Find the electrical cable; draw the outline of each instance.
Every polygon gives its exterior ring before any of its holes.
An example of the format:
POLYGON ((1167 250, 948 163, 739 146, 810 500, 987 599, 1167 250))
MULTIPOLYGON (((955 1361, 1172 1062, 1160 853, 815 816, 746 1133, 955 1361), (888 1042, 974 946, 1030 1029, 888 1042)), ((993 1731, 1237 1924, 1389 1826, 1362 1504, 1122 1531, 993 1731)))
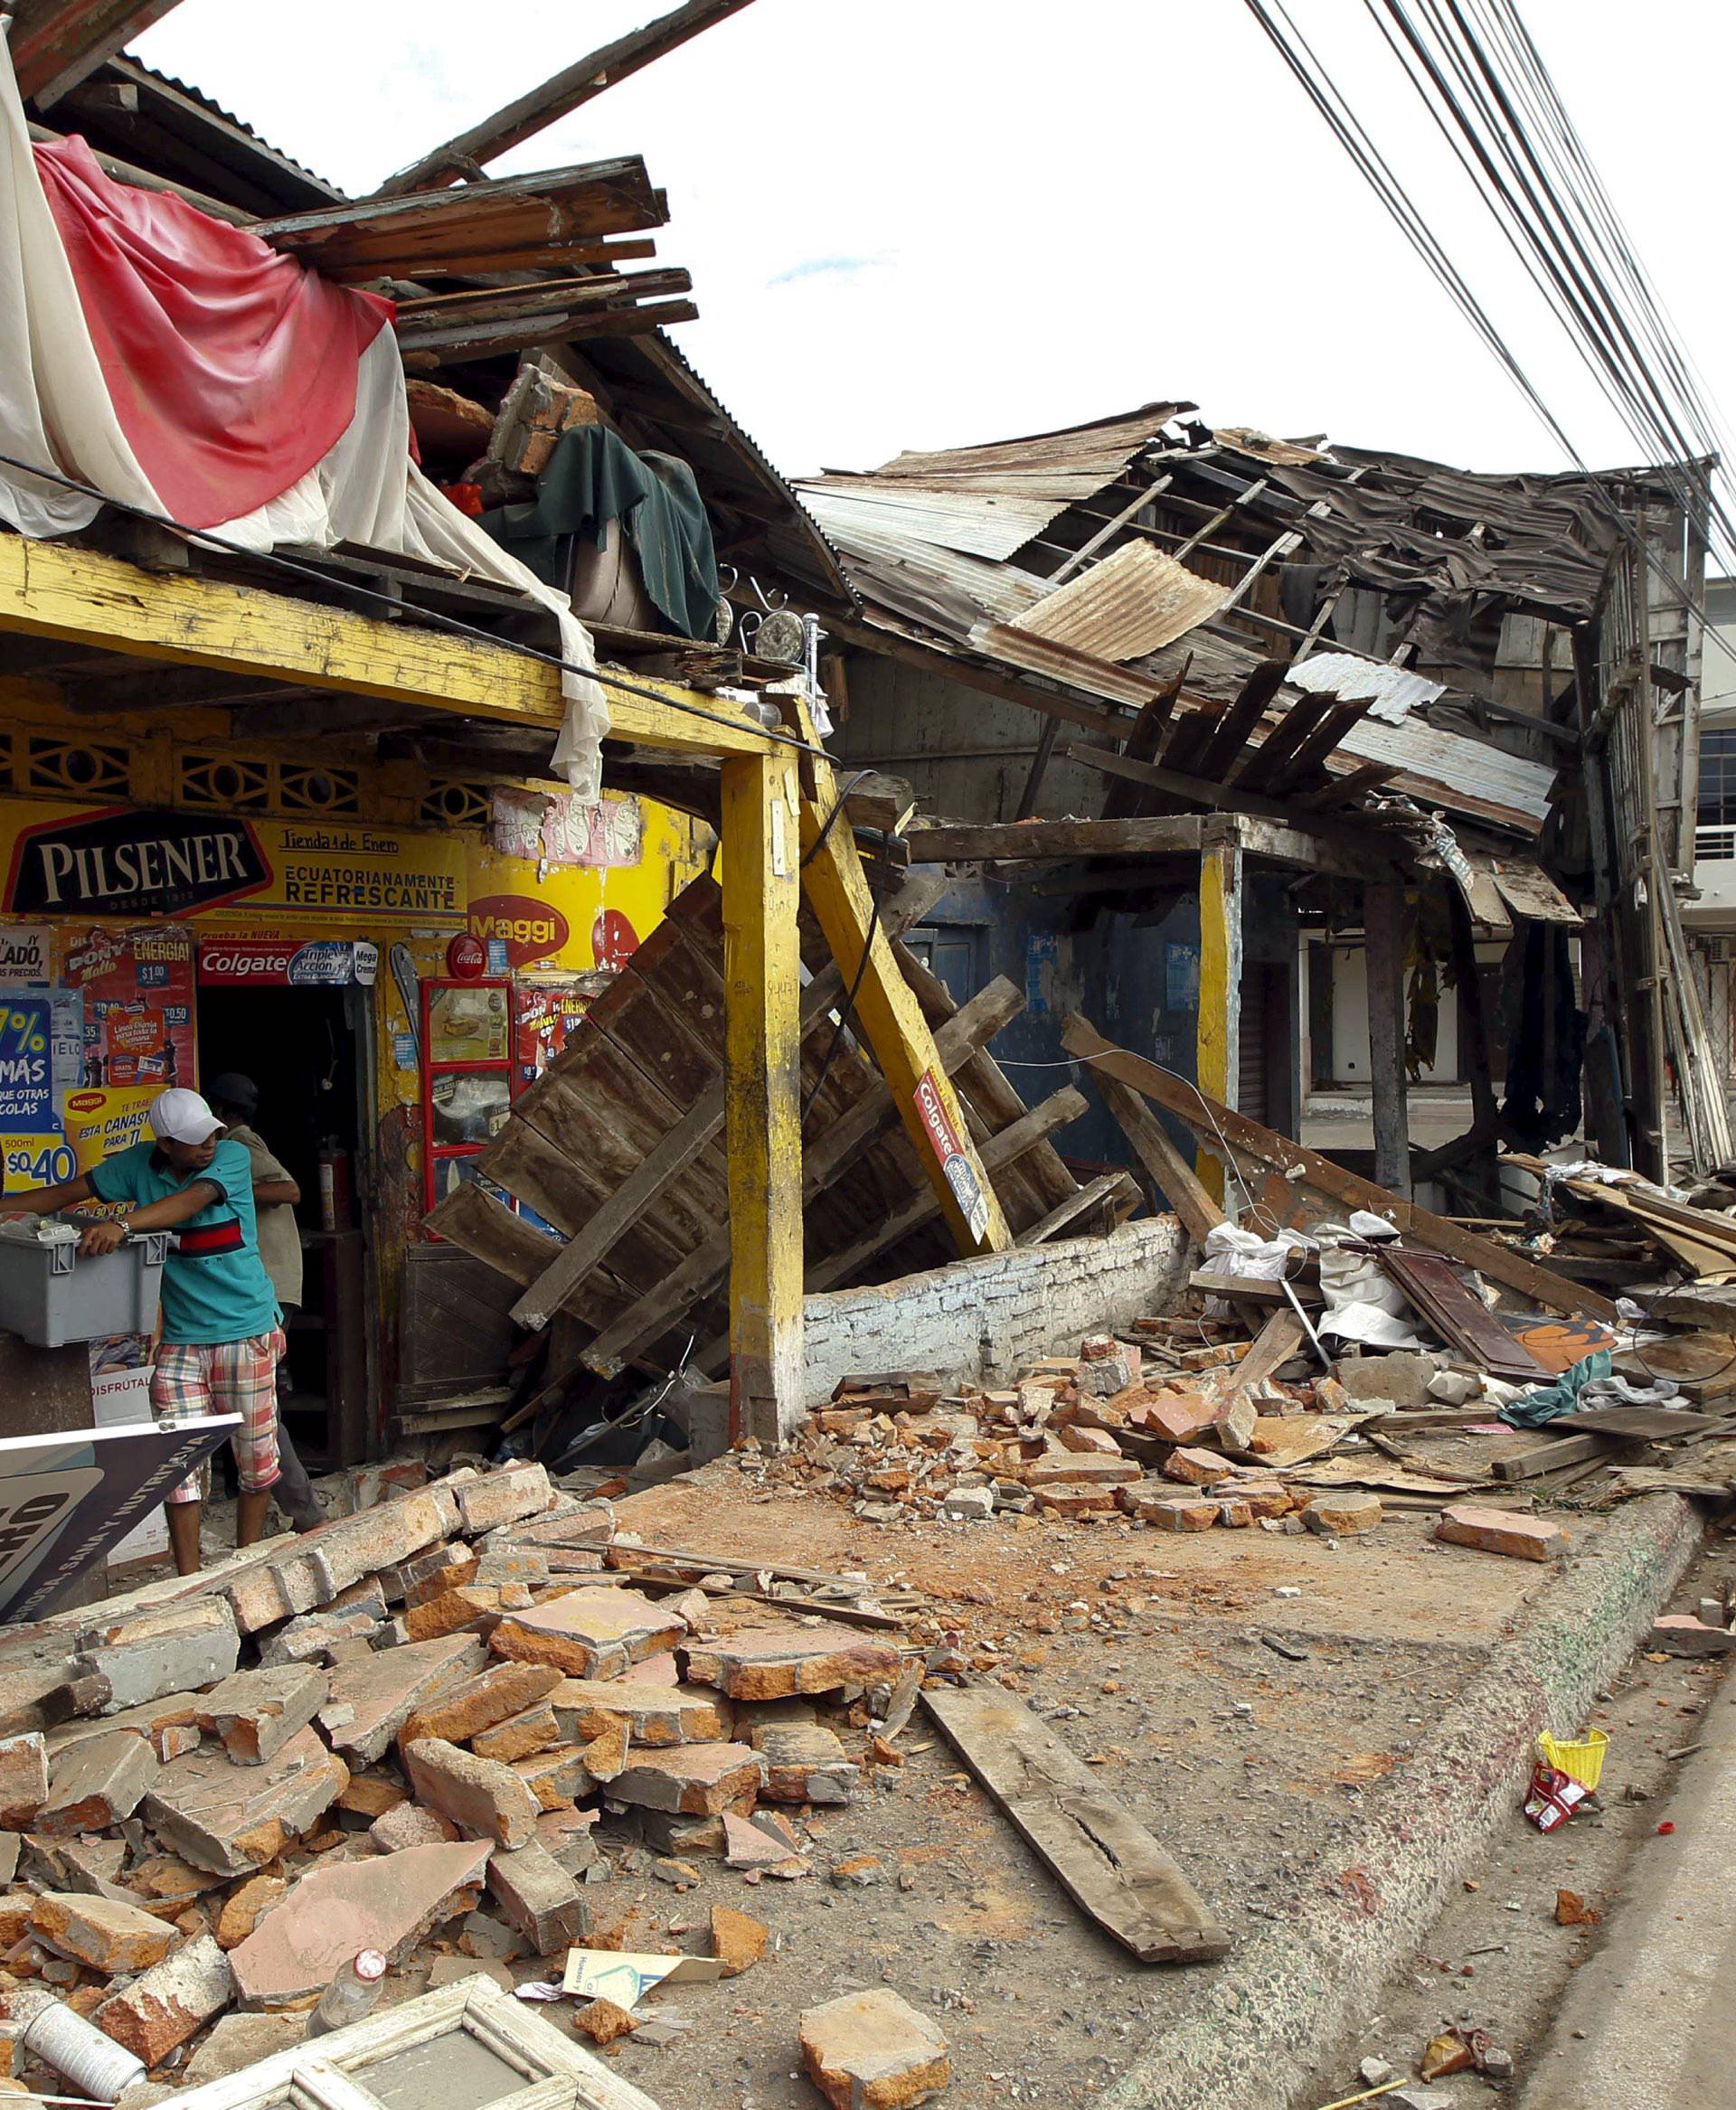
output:
MULTIPOLYGON (((86 484, 0 452, 0 464, 97 501, 103 505, 176 534, 195 545, 203 545, 318 584, 321 588, 380 604, 401 620, 406 607, 401 598, 348 579, 337 580, 316 565, 284 557, 279 551, 252 550, 206 529, 191 528, 167 515, 115 498, 86 484)), ((430 626, 522 656, 730 730, 757 732, 768 741, 830 761, 825 749, 781 729, 762 728, 643 686, 604 669, 584 667, 560 655, 518 640, 502 637, 439 610, 417 608, 416 617, 430 626)))

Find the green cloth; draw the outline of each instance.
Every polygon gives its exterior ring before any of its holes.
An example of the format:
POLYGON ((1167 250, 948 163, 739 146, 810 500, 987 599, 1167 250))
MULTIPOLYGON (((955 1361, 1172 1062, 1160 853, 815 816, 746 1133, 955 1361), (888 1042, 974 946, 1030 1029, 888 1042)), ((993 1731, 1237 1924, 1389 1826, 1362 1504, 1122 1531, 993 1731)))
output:
POLYGON ((279 1305, 259 1251, 252 1192, 252 1159, 241 1142, 220 1141, 210 1166, 194 1173, 176 1173, 153 1142, 144 1141, 98 1163, 87 1176, 98 1200, 141 1206, 176 1194, 191 1184, 213 1185, 221 1194, 177 1229, 189 1231, 239 1223, 241 1239, 232 1249, 193 1257, 171 1247, 165 1259, 161 1290, 162 1332, 165 1343, 212 1345, 257 1338, 273 1333, 279 1322, 279 1305))
POLYGON ((646 593, 677 634, 697 639, 714 640, 720 583, 711 525, 691 467, 675 456, 634 451, 607 427, 586 426, 569 430, 557 442, 533 502, 488 510, 480 519, 484 529, 546 582, 564 590, 568 584, 569 539, 582 533, 599 550, 609 524, 619 520, 635 550, 646 593))
POLYGON ((1522 1428, 1540 1427, 1577 1409, 1580 1393, 1587 1383, 1610 1376, 1613 1361, 1609 1349, 1601 1349, 1571 1366, 1552 1386, 1529 1390, 1500 1410, 1499 1418, 1510 1426, 1522 1428))

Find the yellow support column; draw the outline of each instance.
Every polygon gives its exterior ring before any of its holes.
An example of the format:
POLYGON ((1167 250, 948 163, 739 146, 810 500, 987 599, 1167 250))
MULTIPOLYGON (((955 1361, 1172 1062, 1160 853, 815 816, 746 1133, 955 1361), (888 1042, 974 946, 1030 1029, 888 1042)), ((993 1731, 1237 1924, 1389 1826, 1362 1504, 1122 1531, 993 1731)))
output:
MULTIPOLYGON (((1209 824, 1202 847, 1199 909, 1201 938, 1196 1046, 1196 1080, 1202 1091, 1228 1107, 1236 1107, 1240 1059, 1240 992, 1242 966, 1242 851, 1235 828, 1209 824)), ((1203 1149, 1199 1157, 1199 1177, 1214 1201, 1223 1207, 1226 1195, 1225 1168, 1217 1154, 1203 1149)))
POLYGON ((776 1446, 799 1423, 803 1411, 803 1265, 797 932, 800 795, 793 756, 786 749, 763 757, 725 759, 722 770, 722 872, 726 995, 726 1128, 731 1219, 730 1317, 731 1434, 776 1446))
MULTIPOLYGON (((967 1116, 937 1052, 929 1026, 897 962, 891 943, 873 916, 873 899, 847 816, 834 815, 841 792, 833 768, 824 757, 804 757, 812 795, 804 799, 802 812, 803 885, 847 986, 857 984, 854 1015, 873 1051, 961 1255, 1003 1252, 1014 1244, 1013 1235, 971 1135, 967 1116), (866 946, 868 962, 857 981, 866 946)), ((816 739, 804 706, 798 712, 805 737, 816 739)))

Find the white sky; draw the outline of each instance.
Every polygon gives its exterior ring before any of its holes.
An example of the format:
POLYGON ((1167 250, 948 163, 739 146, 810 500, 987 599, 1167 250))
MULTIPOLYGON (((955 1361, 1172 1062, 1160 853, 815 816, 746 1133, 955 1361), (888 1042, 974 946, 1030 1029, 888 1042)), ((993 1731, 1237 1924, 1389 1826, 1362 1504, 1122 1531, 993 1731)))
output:
MULTIPOLYGON (((762 0, 493 165, 497 174, 637 151, 672 201, 659 259, 692 269, 702 318, 675 334, 735 416, 786 471, 872 466, 899 450, 1014 436, 1173 398, 1198 400, 1208 420, 1411 452, 1479 468, 1561 466, 1556 447, 1392 226, 1239 0, 762 0)), ((198 86, 323 175, 356 193, 668 0, 185 0, 136 45, 141 58, 198 86)), ((1731 0, 1656 0, 1637 13, 1607 0, 1522 0, 1531 31, 1709 389, 1736 413, 1736 308, 1723 240, 1736 43, 1731 0)), ((1391 153, 1589 460, 1637 458, 1476 204, 1355 0, 1291 0, 1291 8, 1391 153)))

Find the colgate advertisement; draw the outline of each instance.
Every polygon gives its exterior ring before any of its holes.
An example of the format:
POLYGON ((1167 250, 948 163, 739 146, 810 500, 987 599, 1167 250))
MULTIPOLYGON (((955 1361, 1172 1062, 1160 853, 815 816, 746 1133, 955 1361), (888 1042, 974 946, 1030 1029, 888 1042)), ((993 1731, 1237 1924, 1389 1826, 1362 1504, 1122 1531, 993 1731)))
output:
POLYGON ((198 979, 202 984, 212 986, 284 986, 372 984, 378 968, 378 947, 369 940, 302 940, 295 938, 241 937, 201 939, 198 949, 198 979))

